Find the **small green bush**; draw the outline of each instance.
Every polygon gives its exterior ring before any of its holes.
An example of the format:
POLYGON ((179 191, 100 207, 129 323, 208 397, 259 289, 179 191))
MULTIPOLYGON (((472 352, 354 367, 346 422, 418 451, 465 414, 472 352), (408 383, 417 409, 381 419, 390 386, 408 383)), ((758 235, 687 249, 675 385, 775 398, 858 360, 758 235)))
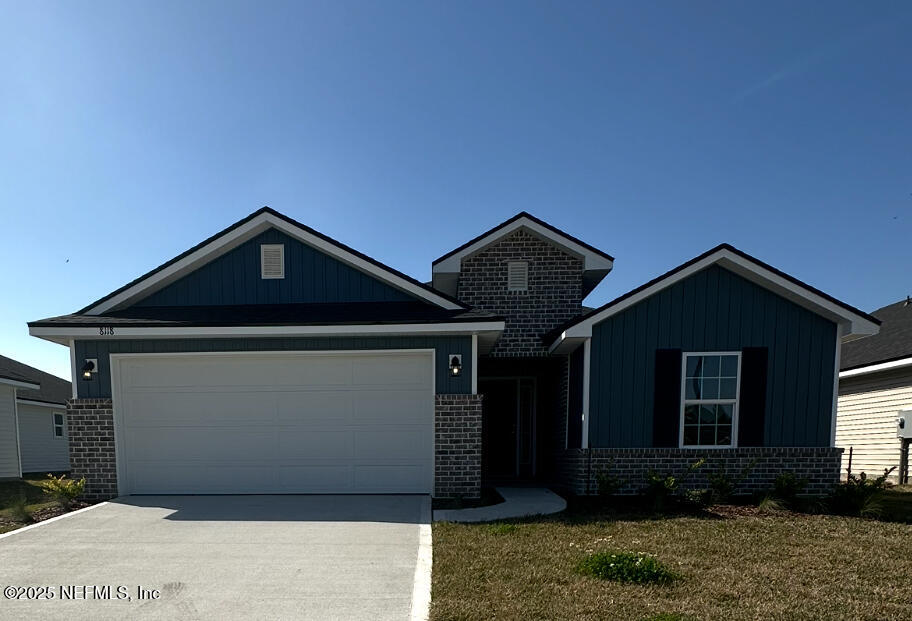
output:
POLYGON ((602 579, 628 583, 647 584, 668 584, 677 579, 676 575, 662 563, 652 556, 638 553, 617 553, 601 552, 587 556, 577 566, 578 573, 602 579))
POLYGON ((647 473, 644 487, 641 492, 645 498, 650 501, 654 510, 659 511, 664 509, 669 499, 673 498, 682 488, 682 484, 698 469, 704 465, 706 458, 701 458, 689 465, 687 469, 680 478, 674 476, 670 474, 663 474, 651 469, 647 473))
POLYGON ((870 480, 864 472, 857 476, 849 472, 847 480, 835 487, 829 498, 829 504, 832 511, 840 514, 876 518, 882 517, 883 505, 879 498, 880 493, 888 487, 888 478, 896 466, 885 470, 881 476, 870 480))
POLYGON ((610 497, 616 494, 625 485, 626 480, 610 473, 614 463, 612 458, 607 465, 596 473, 597 492, 600 497, 610 497))
POLYGON ((71 508, 75 500, 83 494, 85 486, 85 477, 79 480, 67 479, 65 474, 58 477, 48 474, 48 478, 40 482, 40 486, 45 493, 51 496, 62 508, 67 510, 71 508))
POLYGON ((489 525, 488 524, 488 529, 491 534, 496 535, 506 535, 514 533, 517 529, 517 527, 515 524, 503 523, 494 523, 489 525))
POLYGON ((771 513, 783 510, 784 508, 783 503, 771 494, 768 494, 759 500, 758 506, 759 510, 764 513, 771 513))
POLYGON ((806 489, 808 483, 807 479, 797 477, 793 472, 785 472, 780 474, 775 478, 773 486, 772 495, 779 500, 784 502, 790 505, 794 504, 798 496, 806 489))
POLYGON ((30 523, 33 519, 31 514, 27 509, 27 499, 24 493, 20 493, 18 497, 10 503, 9 511, 9 515, 14 521, 22 523, 30 523))
POLYGON ((755 458, 749 462, 747 466, 739 473, 737 477, 733 477, 727 474, 724 469, 724 465, 721 465, 717 471, 707 474, 707 478, 712 502, 717 504, 729 502, 731 498, 735 493, 738 487, 754 468, 759 460, 755 458))

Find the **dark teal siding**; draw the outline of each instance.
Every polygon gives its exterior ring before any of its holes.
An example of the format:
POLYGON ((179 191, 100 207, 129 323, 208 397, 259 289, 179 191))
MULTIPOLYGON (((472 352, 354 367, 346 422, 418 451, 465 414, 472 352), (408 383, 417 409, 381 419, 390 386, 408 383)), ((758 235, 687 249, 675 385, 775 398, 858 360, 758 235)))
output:
POLYGON ((100 367, 96 378, 90 381, 77 380, 78 397, 83 398, 111 398, 110 353, 155 353, 233 351, 296 351, 412 349, 436 349, 435 379, 436 393, 441 394, 466 394, 471 392, 471 336, 442 336, 408 337, 390 337, 251 338, 243 339, 173 339, 76 341, 76 359, 97 358, 100 367), (461 376, 454 378, 449 374, 447 354, 462 354, 463 368, 461 376))
POLYGON ((337 260, 275 229, 269 229, 231 251, 138 302, 134 306, 192 306, 301 303, 413 301, 413 297, 391 286, 337 260), (260 273, 260 244, 285 244, 285 279, 262 279, 260 273))
POLYGON ((590 413, 590 447, 649 447, 652 443, 655 350, 659 348, 679 348, 685 351, 739 351, 745 347, 768 347, 769 359, 764 436, 765 446, 829 446, 836 330, 835 324, 723 268, 714 265, 662 291, 593 327, 591 354, 590 413))

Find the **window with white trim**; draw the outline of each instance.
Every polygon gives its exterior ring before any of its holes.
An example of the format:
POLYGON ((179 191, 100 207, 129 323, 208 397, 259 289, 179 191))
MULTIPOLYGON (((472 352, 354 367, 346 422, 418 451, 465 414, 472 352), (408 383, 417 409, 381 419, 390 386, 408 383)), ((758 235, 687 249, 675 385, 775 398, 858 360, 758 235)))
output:
POLYGON ((54 412, 52 415, 54 433, 54 437, 63 438, 65 433, 65 419, 63 414, 54 412))
POLYGON ((285 272, 284 255, 284 244, 263 244, 260 246, 261 252, 261 279, 284 279, 285 272))
POLYGON ((508 263, 508 277, 507 288, 509 292, 524 292, 528 290, 528 262, 524 261, 512 261, 508 263))
POLYGON ((682 403, 680 445, 684 447, 732 447, 737 433, 737 419, 740 364, 740 352, 700 352, 683 354, 682 384, 682 403))

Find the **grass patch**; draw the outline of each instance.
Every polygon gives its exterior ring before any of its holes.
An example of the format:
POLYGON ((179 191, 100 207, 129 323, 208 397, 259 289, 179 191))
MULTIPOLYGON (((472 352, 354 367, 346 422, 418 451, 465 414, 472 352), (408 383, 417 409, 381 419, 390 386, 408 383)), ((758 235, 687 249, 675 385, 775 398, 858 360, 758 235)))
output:
POLYGON ((653 556, 638 553, 616 552, 601 552, 588 555, 578 563, 576 570, 580 574, 612 581, 641 584, 669 584, 677 579, 677 576, 653 556))
POLYGON ((46 474, 27 474, 22 480, 0 481, 0 533, 11 531, 21 527, 31 522, 31 514, 40 511, 49 509, 56 506, 54 500, 42 491, 38 483, 46 478, 46 474))
MULTIPOLYGON (((655 514, 647 509, 636 511, 617 505, 572 502, 568 512, 516 521, 517 529, 505 537, 489 524, 434 523, 433 528, 434 555, 432 619, 561 619, 635 621, 650 619, 726 620, 735 619, 777 619, 827 621, 849 619, 865 621, 910 619, 908 585, 891 577, 912 575, 912 532, 909 525, 868 519, 778 511, 764 515, 754 506, 732 506, 716 513, 655 514), (619 550, 637 550, 657 557, 682 580, 665 585, 597 581, 574 570, 586 556, 619 550)), ((903 507, 912 490, 892 489, 892 501, 903 507)))
POLYGON ((496 535, 507 535, 515 533, 518 527, 514 524, 508 523, 494 523, 492 524, 488 524, 487 526, 491 534, 496 535))

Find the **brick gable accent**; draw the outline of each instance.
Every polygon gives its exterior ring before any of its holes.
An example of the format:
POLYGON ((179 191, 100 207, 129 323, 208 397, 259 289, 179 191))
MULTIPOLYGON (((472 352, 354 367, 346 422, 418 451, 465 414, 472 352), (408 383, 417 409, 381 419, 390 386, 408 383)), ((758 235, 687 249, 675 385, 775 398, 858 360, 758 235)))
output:
POLYGON ((520 229, 472 256, 463 259, 458 281, 457 297, 470 306, 504 316, 506 320, 505 330, 490 355, 496 357, 547 356, 547 350, 541 339, 543 335, 563 323, 581 314, 583 261, 565 252, 525 230, 520 229), (508 292, 507 287, 507 264, 511 261, 528 261, 528 292, 508 292))

